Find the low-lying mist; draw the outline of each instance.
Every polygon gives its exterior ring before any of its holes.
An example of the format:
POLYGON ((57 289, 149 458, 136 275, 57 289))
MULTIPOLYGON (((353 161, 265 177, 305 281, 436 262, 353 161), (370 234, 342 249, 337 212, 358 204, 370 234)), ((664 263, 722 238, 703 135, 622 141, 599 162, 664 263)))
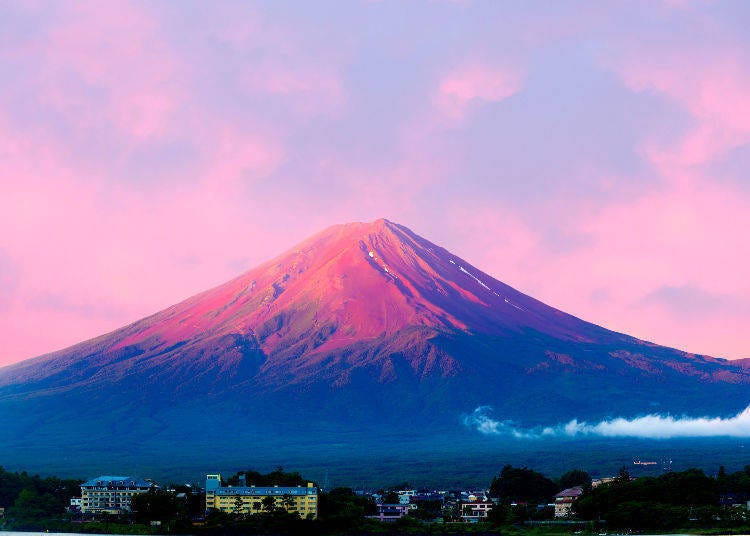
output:
POLYGON ((702 416, 698 417, 652 414, 631 418, 613 418, 594 423, 574 419, 568 422, 555 425, 526 428, 516 426, 513 421, 492 419, 492 408, 488 406, 479 406, 470 414, 463 417, 464 424, 486 435, 503 435, 521 439, 535 439, 557 437, 580 437, 587 436, 640 438, 649 439, 661 439, 699 437, 730 437, 743 438, 750 437, 750 406, 735 416, 725 418, 721 417, 702 416))

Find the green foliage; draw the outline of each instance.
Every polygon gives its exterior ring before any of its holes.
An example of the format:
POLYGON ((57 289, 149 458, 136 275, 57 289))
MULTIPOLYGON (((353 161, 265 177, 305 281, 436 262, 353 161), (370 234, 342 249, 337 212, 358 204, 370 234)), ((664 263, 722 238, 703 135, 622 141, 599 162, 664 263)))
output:
POLYGON ((404 516, 391 523, 395 533, 408 532, 423 532, 425 527, 423 522, 413 517, 409 516, 404 516))
POLYGON ((631 501, 620 504, 614 511, 609 512, 607 520, 609 525, 613 527, 626 527, 636 529, 672 529, 687 525, 689 518, 689 512, 688 508, 660 503, 652 503, 637 501, 631 501))
POLYGON ((295 505, 295 501, 291 495, 286 494, 281 497, 281 501, 280 502, 282 507, 287 510, 295 505))
POLYGON ((43 526, 50 527, 49 520, 60 520, 64 514, 71 498, 80 494, 80 481, 74 480, 64 480, 54 477, 42 478, 38 475, 30 476, 26 472, 14 473, 9 472, 0 467, 0 507, 6 507, 5 521, 8 528, 19 530, 36 530, 43 526))
POLYGON ((283 467, 277 467, 277 469, 267 474, 263 474, 254 470, 240 471, 228 478, 227 484, 234 486, 240 485, 240 476, 244 474, 247 485, 264 486, 271 486, 275 485, 287 487, 304 486, 308 483, 297 471, 291 472, 285 472, 283 467))
POLYGON ((442 517, 442 511, 443 501, 435 499, 433 500, 423 500, 418 502, 416 510, 413 511, 409 514, 420 520, 430 521, 442 517))
POLYGON ((499 497, 505 502, 547 503, 558 490, 558 486, 552 481, 540 473, 527 468, 516 468, 506 464, 499 476, 493 479, 490 489, 490 496, 499 497))
POLYGON ((693 517, 690 513, 697 507, 717 507, 719 500, 718 486, 717 481, 705 475, 701 470, 691 469, 677 473, 668 473, 657 478, 649 477, 632 480, 619 478, 612 484, 600 486, 583 495, 574 505, 575 512, 581 517, 587 519, 606 519, 609 524, 615 527, 668 529, 683 526, 693 517))
POLYGON ((49 493, 40 494, 34 489, 23 489, 18 496, 14 503, 13 507, 9 509, 8 516, 14 519, 24 521, 40 520, 60 513, 60 504, 58 499, 49 493))
POLYGON ((370 497, 357 496, 350 488, 336 488, 327 493, 319 494, 319 523, 330 532, 337 533, 353 532, 360 530, 365 523, 364 516, 376 514, 377 510, 374 500, 370 497))
POLYGON ((200 532, 206 534, 301 534, 317 534, 315 522, 301 519, 298 513, 289 513, 280 508, 273 508, 273 510, 241 518, 237 518, 233 516, 221 516, 213 513, 207 521, 206 527, 200 532))
POLYGON ((220 527, 225 526, 231 523, 234 519, 232 515, 217 509, 211 507, 206 514, 205 519, 206 526, 210 528, 216 527, 220 527))
POLYGON ((174 493, 160 490, 151 490, 146 493, 137 494, 132 497, 131 504, 131 509, 134 513, 137 523, 148 523, 152 521, 158 521, 167 522, 178 517, 178 514, 185 514, 183 507, 176 498, 174 493))
POLYGON ((750 496, 750 466, 745 466, 744 470, 729 474, 725 471, 721 471, 721 467, 717 478, 717 482, 721 492, 731 492, 750 496))
POLYGON ((388 504, 397 504, 399 503, 399 499, 398 494, 394 491, 389 491, 384 495, 383 499, 383 503, 388 504))
MULTIPOLYGON (((237 536, 243 534, 307 534, 314 536, 353 534, 385 534, 516 533, 521 530, 531 535, 546 534, 542 528, 519 528, 513 525, 529 520, 551 519, 552 510, 535 507, 538 502, 546 502, 558 488, 584 484, 585 493, 573 506, 580 519, 604 519, 612 529, 673 531, 686 528, 725 532, 729 530, 746 531, 749 518, 745 509, 719 506, 720 493, 741 496, 750 493, 750 466, 732 474, 720 469, 715 479, 696 469, 631 480, 625 468, 613 483, 592 489, 586 487, 587 474, 581 470, 570 471, 562 475, 557 486, 539 473, 526 468, 506 466, 492 484, 492 493, 503 497, 503 501, 489 512, 487 522, 470 526, 462 524, 422 523, 444 515, 447 520, 451 519, 450 507, 443 512, 440 501, 423 501, 411 515, 393 523, 383 524, 364 516, 376 514, 376 506, 372 498, 356 495, 350 488, 338 488, 319 495, 319 520, 301 519, 298 513, 288 513, 282 507, 290 498, 282 496, 265 501, 263 513, 250 516, 239 516, 213 511, 208 513, 205 527, 193 527, 189 522, 189 512, 202 509, 198 496, 188 493, 184 500, 167 491, 155 491, 135 496, 132 501, 133 515, 100 519, 91 523, 73 524, 64 512, 70 497, 79 494, 79 482, 0 471, 0 497, 12 497, 12 502, 6 504, 5 529, 39 531, 136 534, 179 533, 200 536, 237 536), (158 520, 163 523, 158 527, 150 527, 149 522, 158 520), (511 500, 530 504, 511 507, 511 500)), ((280 469, 256 480, 267 486, 276 482, 303 481, 294 473, 285 473, 280 469)))
POLYGON ((444 521, 448 522, 457 521, 460 519, 461 512, 459 506, 455 504, 448 504, 443 507, 443 515, 444 521))
POLYGON ((243 511, 243 500, 242 496, 238 495, 237 495, 234 500, 234 513, 237 514, 241 514, 243 511))
POLYGON ((620 469, 616 478, 616 482, 621 483, 626 483, 630 481, 631 480, 631 476, 625 466, 622 466, 620 469))
POLYGON ((276 498, 272 496, 266 496, 261 500, 262 508, 267 511, 271 512, 276 510, 276 498))
POLYGON ((488 512, 488 516, 487 521, 495 525, 500 526, 506 524, 511 517, 511 507, 507 504, 501 503, 496 505, 488 512))
POLYGON ((563 474, 559 480, 559 486, 561 489, 565 489, 579 486, 583 488, 587 488, 591 486, 592 479, 588 472, 580 469, 574 469, 563 474))
POLYGON ((38 475, 30 476, 25 471, 20 473, 10 473, 0 466, 0 507, 8 508, 14 505, 22 490, 33 490, 38 496, 51 495, 56 501, 47 505, 52 513, 62 513, 69 504, 70 497, 80 496, 80 480, 65 480, 54 477, 42 478, 38 475))

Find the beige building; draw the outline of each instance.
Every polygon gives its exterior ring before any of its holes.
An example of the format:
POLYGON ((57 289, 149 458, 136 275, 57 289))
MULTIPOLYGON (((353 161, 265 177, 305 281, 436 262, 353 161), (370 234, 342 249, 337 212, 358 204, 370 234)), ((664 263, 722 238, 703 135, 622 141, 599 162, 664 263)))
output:
POLYGON ((138 478, 125 476, 100 476, 81 484, 81 512, 87 514, 107 513, 112 514, 120 514, 130 512, 131 499, 135 495, 147 492, 154 487, 153 483, 138 478))
POLYGON ((576 487, 566 489, 555 495, 555 501, 554 505, 555 509, 554 518, 561 518, 570 517, 572 513, 572 504, 580 497, 583 492, 582 487, 578 486, 576 487))
POLYGON ((461 518, 462 522, 476 523, 477 522, 486 521, 489 513, 495 505, 492 501, 487 501, 475 500, 477 501, 468 502, 461 505, 461 518))

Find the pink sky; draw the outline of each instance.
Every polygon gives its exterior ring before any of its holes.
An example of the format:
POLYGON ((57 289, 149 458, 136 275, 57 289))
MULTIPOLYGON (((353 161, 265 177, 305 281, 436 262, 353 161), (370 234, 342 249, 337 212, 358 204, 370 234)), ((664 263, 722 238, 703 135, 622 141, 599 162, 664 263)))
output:
POLYGON ((192 3, 187 2, 5 2, 0 12, 0 366, 55 350, 116 328, 237 275, 330 224, 386 218, 404 224, 520 290, 589 321, 665 345, 726 358, 750 357, 746 333, 750 325, 750 36, 743 25, 750 13, 746 2, 608 2, 562 3, 438 2, 192 3))

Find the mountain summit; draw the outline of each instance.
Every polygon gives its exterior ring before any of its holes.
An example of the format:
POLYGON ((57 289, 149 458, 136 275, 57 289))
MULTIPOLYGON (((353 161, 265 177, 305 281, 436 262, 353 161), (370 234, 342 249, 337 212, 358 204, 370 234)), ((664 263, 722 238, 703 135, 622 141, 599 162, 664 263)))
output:
POLYGON ((406 432, 415 441, 432 441, 438 431, 445 439, 474 433, 461 424, 461 417, 478 406, 491 405, 501 417, 530 425, 654 412, 734 414, 746 406, 750 374, 739 364, 670 349, 601 328, 553 308, 519 292, 403 226, 384 219, 329 227, 278 257, 226 283, 113 332, 76 346, 0 369, 0 410, 5 422, 0 432, 0 451, 28 448, 31 436, 53 447, 80 448, 85 436, 106 444, 141 440, 151 445, 177 438, 194 448, 207 427, 218 426, 235 438, 282 437, 310 430, 332 442, 353 433, 369 437, 406 432))

